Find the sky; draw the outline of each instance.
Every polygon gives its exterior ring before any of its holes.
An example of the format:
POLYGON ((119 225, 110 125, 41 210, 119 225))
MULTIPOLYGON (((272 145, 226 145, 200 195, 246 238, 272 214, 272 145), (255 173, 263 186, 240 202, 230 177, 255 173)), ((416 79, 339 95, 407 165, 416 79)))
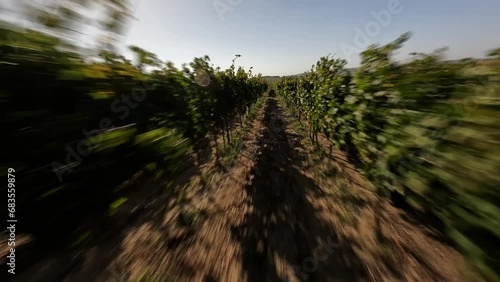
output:
POLYGON ((301 73, 311 68, 321 56, 331 54, 347 60, 349 68, 359 66, 359 52, 374 43, 386 44, 392 41, 404 32, 411 31, 413 36, 395 58, 406 59, 410 52, 431 52, 437 48, 448 47, 447 58, 452 59, 467 57, 484 57, 486 51, 500 46, 500 0, 473 1, 469 0, 336 0, 132 0, 134 17, 138 18, 130 22, 125 37, 126 44, 135 44, 155 53, 163 60, 169 60, 178 65, 189 62, 195 57, 209 55, 213 63, 221 67, 229 66, 235 54, 242 54, 236 63, 247 68, 253 66, 255 72, 265 75, 289 75, 301 73))
MULTIPOLYGON (((448 47, 447 59, 457 59, 467 57, 484 57, 487 51, 500 46, 500 0, 494 0, 320 0, 131 0, 134 18, 127 24, 121 46, 135 45, 157 54, 160 59, 174 62, 176 66, 191 62, 194 57, 209 55, 214 64, 223 68, 228 67, 236 54, 242 54, 236 64, 247 68, 254 66, 254 72, 266 75, 289 75, 298 74, 310 69, 320 57, 330 54, 348 60, 348 67, 357 67, 359 63, 359 53, 373 43, 387 44, 406 32, 411 31, 413 36, 395 57, 399 60, 407 59, 410 52, 431 52, 437 48, 448 47)), ((133 55, 122 46, 121 50, 128 58, 133 55)))

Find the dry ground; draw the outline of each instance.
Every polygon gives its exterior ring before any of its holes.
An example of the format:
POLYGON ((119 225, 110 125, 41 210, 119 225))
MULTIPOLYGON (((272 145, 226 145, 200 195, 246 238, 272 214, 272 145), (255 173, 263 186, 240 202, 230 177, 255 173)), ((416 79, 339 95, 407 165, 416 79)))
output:
MULTIPOLYGON (((50 256, 17 277, 17 281, 175 281, 415 281, 466 281, 461 270, 466 265, 461 255, 444 243, 436 232, 412 219, 408 214, 392 206, 387 199, 380 198, 369 191, 370 185, 339 151, 331 157, 317 151, 300 130, 291 125, 293 117, 287 115, 275 97, 269 97, 243 138, 245 146, 231 169, 221 169, 213 161, 185 174, 177 185, 176 197, 166 193, 151 195, 147 205, 133 208, 133 214, 123 214, 123 222, 103 222, 103 229, 110 229, 102 241, 72 253, 50 256)), ((128 205, 139 205, 131 201, 128 205)))

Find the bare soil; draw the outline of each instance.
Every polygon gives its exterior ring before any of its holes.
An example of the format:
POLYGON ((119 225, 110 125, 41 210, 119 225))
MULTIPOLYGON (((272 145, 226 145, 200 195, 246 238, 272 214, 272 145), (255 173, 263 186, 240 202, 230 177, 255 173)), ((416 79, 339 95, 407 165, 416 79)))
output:
POLYGON ((73 253, 48 257, 16 278, 19 281, 140 281, 186 281, 420 281, 465 281, 463 269, 466 264, 461 255, 442 240, 438 232, 418 222, 405 212, 392 206, 389 201, 370 192, 370 185, 340 151, 326 157, 318 154, 313 145, 289 123, 294 118, 286 114, 276 98, 271 96, 250 126, 251 130, 243 138, 245 145, 234 166, 223 170, 214 162, 207 163, 196 170, 180 177, 183 181, 178 181, 176 198, 166 193, 150 196, 150 201, 132 216, 124 213, 125 220, 119 224, 110 222, 102 227, 113 230, 98 243, 73 253))

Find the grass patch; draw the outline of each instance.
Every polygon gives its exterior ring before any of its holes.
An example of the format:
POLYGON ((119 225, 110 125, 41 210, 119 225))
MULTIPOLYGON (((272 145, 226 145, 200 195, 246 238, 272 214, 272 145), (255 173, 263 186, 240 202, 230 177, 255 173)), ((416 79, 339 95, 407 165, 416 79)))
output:
POLYGON ((91 237, 92 233, 91 231, 87 231, 78 237, 77 238, 70 246, 70 248, 72 248, 76 247, 81 244, 85 241, 91 237))
POLYGON ((137 130, 134 128, 127 127, 129 128, 124 128, 115 130, 111 130, 98 135, 90 137, 86 142, 86 145, 91 146, 93 145, 93 152, 98 152, 106 150, 126 143, 130 141, 135 135, 137 130))
POLYGON ((248 118, 252 120, 253 119, 254 119, 257 114, 259 110, 262 106, 265 100, 266 96, 262 96, 257 100, 255 104, 252 105, 248 114, 248 118))
POLYGON ((127 200, 128 199, 124 197, 120 197, 120 198, 111 203, 109 207, 108 214, 109 215, 113 215, 117 212, 119 207, 124 204, 127 200))
POLYGON ((318 164, 325 160, 326 156, 325 152, 323 150, 319 149, 315 149, 312 153, 312 161, 316 164, 318 164))
POLYGON ((37 200, 39 200, 43 198, 53 194, 63 189, 67 188, 68 185, 66 184, 62 184, 64 185, 57 186, 57 187, 46 192, 36 199, 37 200))
POLYGON ((236 162, 236 160, 238 156, 245 148, 246 147, 242 138, 242 136, 235 136, 230 144, 224 147, 220 148, 219 152, 220 152, 221 156, 220 161, 223 166, 228 168, 233 166, 236 162))
POLYGON ((146 170, 150 171, 151 172, 152 172, 157 169, 157 163, 153 162, 151 163, 150 163, 145 166, 146 170))
POLYGON ((189 199, 186 191, 181 191, 183 192, 180 192, 176 200, 176 203, 179 205, 183 205, 189 202, 189 199))
MULTIPOLYGON (((247 122, 240 130, 235 132, 230 143, 226 145, 218 145, 218 151, 220 155, 219 159, 222 166, 229 168, 235 165, 237 159, 240 154, 246 147, 243 137, 245 134, 249 133, 252 128, 252 122, 247 122)), ((251 121, 255 118, 259 111, 262 107, 264 103, 266 96, 261 96, 251 107, 247 116, 249 121, 251 121)))

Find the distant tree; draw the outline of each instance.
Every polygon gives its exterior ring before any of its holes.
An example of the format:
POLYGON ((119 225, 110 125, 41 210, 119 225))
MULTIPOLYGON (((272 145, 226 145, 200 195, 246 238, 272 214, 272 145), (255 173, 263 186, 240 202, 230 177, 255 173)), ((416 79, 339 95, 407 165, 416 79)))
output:
POLYGON ((11 23, 23 28, 36 30, 49 33, 67 41, 71 41, 76 46, 81 46, 81 42, 82 36, 89 38, 100 48, 108 49, 112 49, 118 41, 119 37, 123 32, 126 21, 131 17, 130 4, 128 0, 110 0, 106 1, 96 0, 50 0, 46 1, 11 1, 14 5, 12 9, 8 10, 4 9, 0 11, 0 15, 10 13, 12 19, 11 23), (91 33, 86 30, 98 30, 91 33))
POLYGON ((488 56, 491 57, 493 57, 500 58, 500 48, 495 48, 497 49, 494 49, 488 52, 488 56))

